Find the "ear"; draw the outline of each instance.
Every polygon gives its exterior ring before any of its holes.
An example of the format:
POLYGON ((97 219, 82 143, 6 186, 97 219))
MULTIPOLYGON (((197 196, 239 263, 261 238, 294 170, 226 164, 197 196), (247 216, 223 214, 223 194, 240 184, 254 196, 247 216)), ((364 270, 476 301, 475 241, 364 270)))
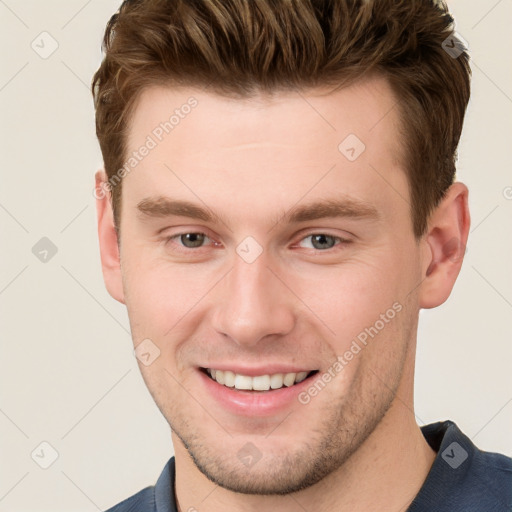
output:
POLYGON ((104 170, 98 170, 95 175, 95 193, 98 223, 98 231, 101 261, 104 281, 109 294, 115 299, 124 304, 124 293, 122 283, 122 279, 119 246, 118 245, 118 236, 114 224, 112 207, 111 202, 111 192, 107 176, 104 170))
POLYGON ((444 198, 431 215, 428 224, 427 232, 421 241, 423 245, 423 275, 424 279, 420 287, 419 294, 420 308, 433 308, 445 303, 451 292, 462 265, 463 258, 465 253, 470 224, 470 218, 468 204, 468 189, 464 184, 456 182, 449 188, 444 198))

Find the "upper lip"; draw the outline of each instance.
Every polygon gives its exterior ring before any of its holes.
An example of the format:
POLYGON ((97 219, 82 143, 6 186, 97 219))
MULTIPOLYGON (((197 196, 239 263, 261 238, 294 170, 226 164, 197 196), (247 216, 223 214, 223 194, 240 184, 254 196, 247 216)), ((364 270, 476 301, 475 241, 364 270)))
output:
POLYGON ((212 363, 200 368, 206 368, 224 371, 231 371, 237 374, 254 377, 252 376, 271 375, 280 373, 284 374, 291 373, 310 372, 315 370, 315 368, 303 366, 296 366, 280 364, 269 364, 264 366, 252 367, 234 364, 216 363, 212 363))

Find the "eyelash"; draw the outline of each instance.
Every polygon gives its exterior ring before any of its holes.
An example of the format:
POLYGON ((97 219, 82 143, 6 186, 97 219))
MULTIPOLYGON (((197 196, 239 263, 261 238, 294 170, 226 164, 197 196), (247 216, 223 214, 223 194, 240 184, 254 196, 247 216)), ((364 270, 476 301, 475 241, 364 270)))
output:
MULTIPOLYGON (((335 244, 332 248, 323 249, 307 248, 318 253, 326 253, 330 252, 340 245, 346 245, 351 244, 352 240, 333 235, 323 232, 313 232, 301 238, 298 243, 299 243, 311 237, 323 235, 327 237, 335 239, 335 244)), ((197 234, 204 235, 206 239, 212 241, 212 238, 205 233, 197 231, 190 231, 176 234, 171 236, 165 237, 163 241, 166 245, 175 240, 179 240, 181 236, 189 234, 197 234)), ((204 245, 194 248, 188 248, 178 242, 175 246, 179 247, 178 252, 187 253, 194 251, 198 252, 201 249, 205 249, 204 245)), ((219 243, 215 243, 216 245, 220 245, 219 243)))

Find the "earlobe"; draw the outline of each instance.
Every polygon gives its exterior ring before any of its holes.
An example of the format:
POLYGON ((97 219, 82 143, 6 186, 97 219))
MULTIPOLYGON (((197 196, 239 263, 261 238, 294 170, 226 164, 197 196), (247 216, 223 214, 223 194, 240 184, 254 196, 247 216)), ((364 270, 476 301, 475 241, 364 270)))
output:
POLYGON ((437 307, 446 301, 452 290, 462 265, 469 231, 470 221, 468 202, 468 189, 463 183, 454 183, 449 189, 441 202, 430 217, 427 232, 423 240, 426 257, 423 263, 423 281, 420 287, 420 307, 425 308, 437 307))
POLYGON ((99 244, 102 269, 105 285, 110 295, 115 299, 124 304, 124 294, 122 280, 120 257, 118 242, 118 236, 114 224, 112 206, 110 200, 111 194, 108 184, 108 180, 104 170, 98 170, 95 175, 95 191, 97 215, 99 244))

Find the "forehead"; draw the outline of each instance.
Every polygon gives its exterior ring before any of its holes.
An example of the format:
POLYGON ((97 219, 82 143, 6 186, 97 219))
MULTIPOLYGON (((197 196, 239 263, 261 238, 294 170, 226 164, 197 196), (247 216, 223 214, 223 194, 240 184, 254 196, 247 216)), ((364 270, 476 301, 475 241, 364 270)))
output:
POLYGON ((275 205, 286 208, 306 195, 320 197, 337 189, 341 194, 370 203, 387 197, 395 203, 399 195, 407 195, 406 177, 401 167, 401 144, 396 100, 387 82, 383 78, 374 77, 337 91, 319 89, 301 92, 284 92, 241 99, 229 98, 199 89, 152 87, 141 93, 131 120, 127 142, 128 156, 144 146, 150 147, 125 178, 128 200, 133 202, 147 196, 167 192, 172 196, 183 193, 189 199, 202 199, 206 202, 228 200, 231 209, 252 204, 255 215, 275 205))
POLYGON ((305 139, 312 142, 327 138, 336 142, 339 137, 350 130, 365 142, 372 144, 377 138, 390 145, 390 149, 400 150, 394 130, 389 131, 389 127, 398 128, 398 114, 397 101, 386 79, 377 75, 350 86, 334 90, 330 88, 320 88, 301 91, 286 91, 269 94, 260 93, 243 99, 224 96, 196 88, 151 86, 141 93, 136 104, 129 124, 128 137, 128 146, 136 146, 141 136, 156 131, 155 137, 162 135, 164 139, 172 131, 172 140, 187 138, 187 131, 208 135, 201 143, 203 150, 220 149, 219 143, 228 142, 232 145, 268 141, 297 143, 305 139), (167 122, 171 124, 167 128, 157 129, 167 122), (295 123, 300 117, 301 123, 295 123))

